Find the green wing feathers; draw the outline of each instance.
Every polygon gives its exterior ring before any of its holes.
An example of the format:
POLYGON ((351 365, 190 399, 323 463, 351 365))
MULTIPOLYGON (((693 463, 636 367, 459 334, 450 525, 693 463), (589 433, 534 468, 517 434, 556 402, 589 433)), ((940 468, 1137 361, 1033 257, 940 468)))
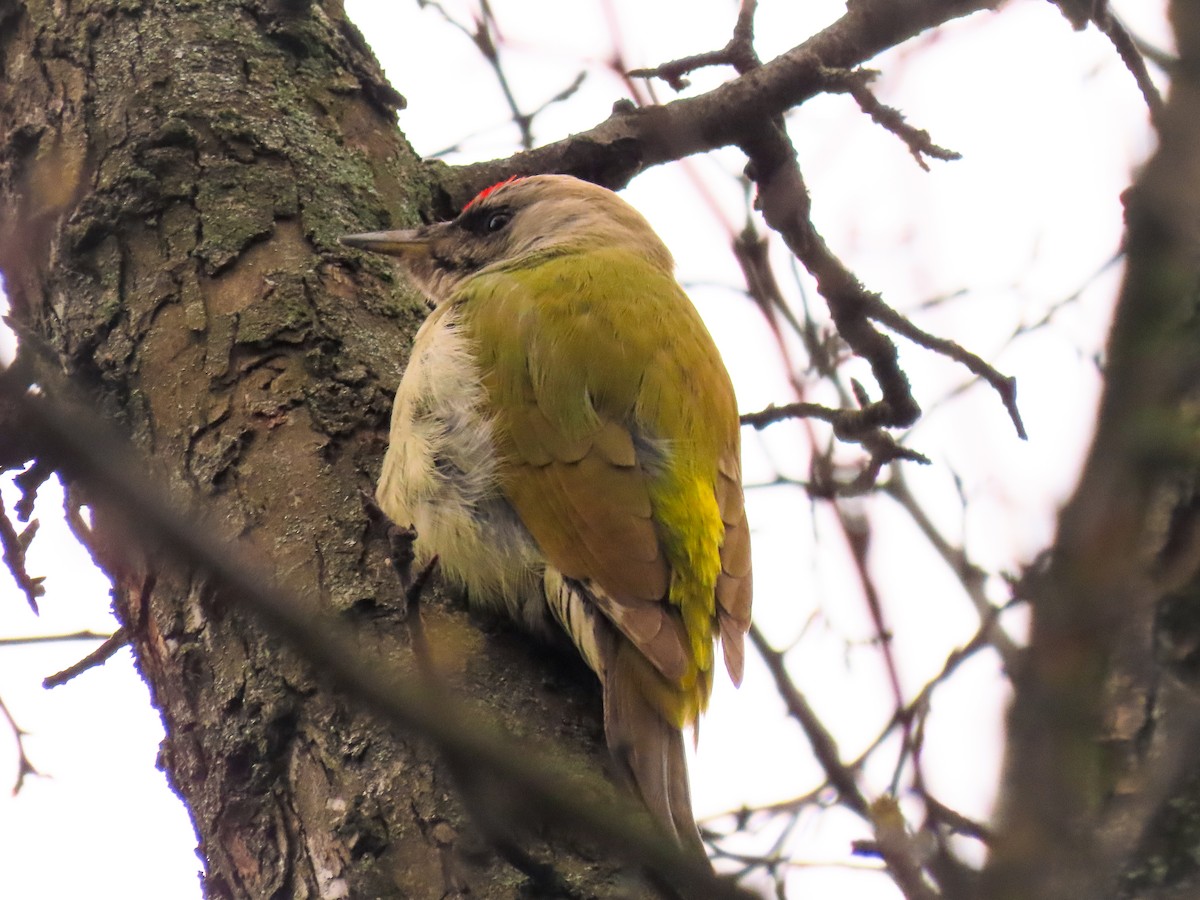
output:
POLYGON ((537 264, 480 275, 456 301, 468 337, 478 346, 480 373, 497 411, 496 434, 502 465, 502 488, 550 562, 565 576, 593 583, 605 614, 647 658, 665 681, 654 704, 678 727, 693 721, 705 704, 711 687, 714 636, 721 635, 726 664, 735 681, 741 681, 743 635, 749 623, 750 577, 749 539, 740 486, 739 430, 734 392, 714 344, 695 309, 669 272, 630 251, 613 249, 548 257, 537 264))

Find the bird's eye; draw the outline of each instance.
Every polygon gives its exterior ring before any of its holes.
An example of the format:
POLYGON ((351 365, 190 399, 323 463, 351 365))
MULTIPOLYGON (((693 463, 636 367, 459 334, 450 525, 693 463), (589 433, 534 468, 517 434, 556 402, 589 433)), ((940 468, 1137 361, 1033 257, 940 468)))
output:
POLYGON ((513 216, 508 212, 502 211, 495 213, 488 217, 485 223, 485 229, 487 233, 492 234, 499 232, 508 225, 513 216))

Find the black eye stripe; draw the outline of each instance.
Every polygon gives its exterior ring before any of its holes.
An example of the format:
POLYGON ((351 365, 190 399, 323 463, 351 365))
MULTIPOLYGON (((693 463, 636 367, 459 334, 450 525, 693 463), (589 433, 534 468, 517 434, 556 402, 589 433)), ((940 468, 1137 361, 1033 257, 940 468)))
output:
POLYGON ((472 272, 482 267, 482 262, 474 257, 466 255, 457 258, 451 255, 441 254, 434 252, 431 257, 436 268, 448 272, 472 272))
POLYGON ((470 233, 481 237, 491 235, 499 232, 512 220, 513 214, 512 210, 506 206, 484 206, 476 208, 472 208, 460 216, 457 222, 458 227, 470 233))

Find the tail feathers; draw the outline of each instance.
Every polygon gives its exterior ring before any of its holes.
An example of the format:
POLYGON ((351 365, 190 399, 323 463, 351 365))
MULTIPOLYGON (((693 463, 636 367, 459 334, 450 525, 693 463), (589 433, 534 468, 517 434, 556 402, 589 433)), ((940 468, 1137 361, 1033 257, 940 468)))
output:
MULTIPOLYGON (((664 718, 658 707, 668 701, 672 690, 663 675, 602 612, 591 591, 580 582, 564 579, 556 570, 548 569, 545 575, 545 594, 550 610, 602 683, 606 740, 620 774, 630 789, 641 798, 657 822, 687 850, 703 860, 707 858, 693 816, 682 731, 664 718)), ((686 707, 686 695, 677 702, 686 707)))
POLYGON ((621 774, 640 797, 659 824, 687 850, 703 860, 706 856, 693 815, 682 731, 666 720, 648 701, 639 683, 639 669, 646 665, 645 660, 634 660, 629 656, 639 652, 620 636, 614 634, 615 652, 603 677, 605 727, 607 743, 621 774))

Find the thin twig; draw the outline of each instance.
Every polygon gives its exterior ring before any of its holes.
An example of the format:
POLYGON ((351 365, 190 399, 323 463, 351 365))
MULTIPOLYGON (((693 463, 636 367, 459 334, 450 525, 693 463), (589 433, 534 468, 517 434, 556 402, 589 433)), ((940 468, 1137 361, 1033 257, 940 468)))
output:
POLYGON ((1152 121, 1160 123, 1164 105, 1161 95, 1149 74, 1143 54, 1137 42, 1120 21, 1107 8, 1096 21, 1097 27, 1108 37, 1128 71, 1132 74, 1150 112, 1152 121))
POLYGON ((24 743, 24 737, 28 734, 16 722, 4 701, 0 697, 0 712, 8 723, 12 731, 17 748, 18 758, 18 766, 16 779, 12 791, 14 796, 20 791, 27 776, 40 774, 33 765, 26 753, 24 743))
POLYGON ((53 643, 84 640, 107 640, 114 635, 82 630, 77 632, 51 635, 35 635, 7 638, 0 638, 0 646, 11 646, 34 645, 45 643, 53 643))
POLYGON ((887 740, 894 730, 907 722, 913 721, 919 711, 929 707, 933 693, 937 687, 947 681, 962 664, 982 650, 990 645, 989 632, 993 623, 988 622, 982 625, 966 644, 950 653, 947 657, 940 672, 924 685, 909 703, 894 712, 892 717, 886 725, 866 747, 859 758, 848 764, 853 768, 857 768, 864 764, 866 759, 887 740))
POLYGON ((679 98, 668 103, 640 108, 630 103, 618 105, 610 117, 590 130, 509 157, 463 166, 438 173, 450 207, 460 207, 484 187, 514 173, 567 172, 616 189, 647 168, 725 146, 744 145, 766 122, 770 122, 828 88, 827 70, 852 69, 884 51, 928 29, 996 5, 996 0, 957 0, 932 4, 926 0, 857 0, 846 14, 810 39, 749 72, 699 96, 679 98))
MULTIPOLYGON (((897 711, 904 707, 904 696, 892 646, 892 632, 885 620, 879 593, 869 567, 868 556, 871 534, 869 522, 865 517, 851 514, 844 505, 838 504, 835 509, 853 561, 861 590, 873 625, 897 711)), ((910 740, 910 721, 905 721, 900 723, 905 735, 905 744, 910 740)))
POLYGON ((742 0, 731 40, 722 49, 692 55, 661 64, 655 67, 631 70, 627 73, 630 78, 650 79, 655 78, 663 80, 677 93, 690 85, 687 75, 702 68, 723 65, 730 65, 741 75, 761 64, 753 46, 754 32, 754 18, 758 0, 742 0))
POLYGON ((883 492, 889 496, 907 513, 929 543, 959 580, 979 616, 986 643, 996 648, 1007 670, 1014 671, 1018 661, 1018 648, 999 623, 996 608, 986 595, 985 588, 987 573, 972 562, 964 549, 953 545, 944 537, 912 494, 902 473, 898 469, 882 486, 883 492))
POLYGON ((862 110, 877 124, 903 141, 916 162, 925 172, 930 171, 925 157, 946 161, 954 161, 962 158, 961 154, 935 144, 928 132, 910 125, 900 111, 883 103, 871 92, 869 85, 879 74, 876 70, 860 69, 839 71, 830 69, 828 73, 831 91, 841 89, 850 95, 862 110))
POLYGON ((25 595, 28 605, 36 615, 39 611, 37 598, 44 595, 44 576, 31 576, 26 567, 26 551, 38 528, 37 519, 31 522, 19 533, 7 516, 2 497, 0 497, 0 546, 3 550, 2 558, 18 587, 25 595))
POLYGON ((787 672, 782 653, 772 648, 756 625, 752 625, 749 631, 751 641, 764 661, 790 714, 800 725, 808 739, 815 755, 829 782, 838 792, 842 800, 849 808, 869 820, 869 803, 857 785, 854 771, 842 762, 836 741, 812 709, 787 672))
POLYGON ((972 837, 986 844, 992 843, 995 838, 995 833, 991 828, 968 817, 959 812, 948 807, 938 801, 926 792, 923 796, 923 800, 930 815, 935 821, 956 833, 972 837))
POLYGON ((815 403, 807 402, 796 402, 777 406, 773 404, 756 412, 741 414, 739 423, 761 430, 774 423, 795 418, 814 418, 833 423, 843 411, 815 403))
MULTIPOLYGON (((535 118, 551 106, 568 99, 575 94, 584 81, 586 73, 580 72, 571 83, 530 112, 522 112, 500 57, 499 48, 501 41, 495 15, 488 0, 480 0, 480 15, 476 17, 473 27, 465 25, 447 12, 441 4, 432 0, 423 0, 421 5, 436 10, 446 22, 469 38, 492 70, 510 113, 510 119, 519 130, 521 146, 527 151, 533 148, 535 142, 532 127, 535 118)), ((463 141, 432 155, 436 158, 458 148, 463 141)))
POLYGON ((114 655, 118 650, 129 642, 129 633, 126 628, 121 627, 101 643, 101 645, 77 662, 59 672, 45 678, 42 684, 43 688, 50 689, 61 685, 90 669, 101 665, 114 655))
POLYGON ((873 802, 871 808, 871 818, 875 836, 874 849, 885 862, 889 873, 906 900, 936 900, 940 895, 928 884, 923 871, 923 852, 917 845, 915 838, 909 831, 898 803, 894 797, 884 796, 873 802))
POLYGON ((875 295, 871 295, 866 301, 869 308, 866 313, 869 317, 917 344, 959 363, 992 386, 999 396, 1014 425, 1019 438, 1026 441, 1027 435, 1016 401, 1016 379, 1011 376, 1005 376, 977 355, 968 351, 952 340, 937 337, 922 330, 875 295))

